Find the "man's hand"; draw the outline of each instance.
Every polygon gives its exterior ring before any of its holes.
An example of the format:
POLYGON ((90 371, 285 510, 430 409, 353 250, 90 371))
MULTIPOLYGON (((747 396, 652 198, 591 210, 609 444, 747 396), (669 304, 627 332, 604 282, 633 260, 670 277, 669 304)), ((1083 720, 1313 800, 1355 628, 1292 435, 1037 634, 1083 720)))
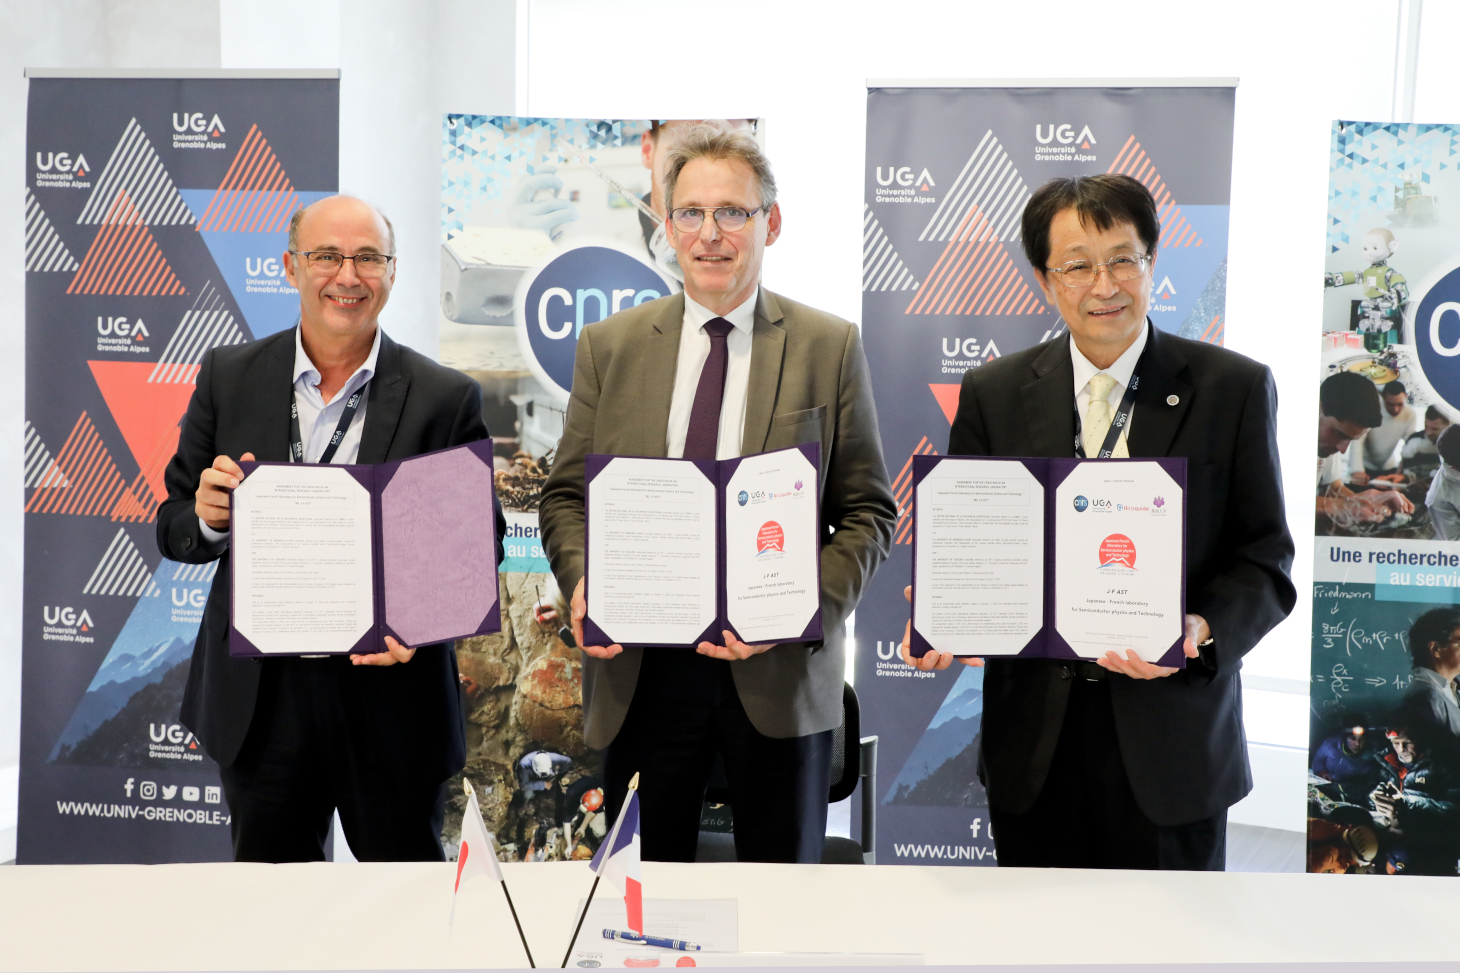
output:
POLYGON ((1366 471, 1358 471, 1352 473, 1350 477, 1350 482, 1359 485, 1366 485, 1370 478, 1366 471))
POLYGON ((1379 490, 1367 490, 1359 495, 1359 499, 1380 508, 1388 508, 1397 513, 1412 514, 1414 509, 1413 503, 1403 494, 1391 489, 1379 490))
POLYGON ((355 654, 350 655, 352 665, 365 665, 388 666, 411 661, 417 649, 401 645, 396 639, 387 635, 385 639, 387 652, 361 655, 355 654))
POLYGON ((575 587, 571 602, 571 625, 574 638, 582 651, 595 658, 610 659, 620 654, 623 650, 622 646, 617 644, 606 646, 590 646, 585 644, 582 623, 586 613, 586 601, 584 595, 584 579, 580 579, 575 587))
MULTIPOLYGON (((1128 650, 1124 659, 1112 650, 1102 658, 1095 659, 1096 663, 1109 671, 1123 674, 1132 678, 1143 679, 1165 678, 1179 671, 1177 668, 1160 666, 1143 661, 1133 650, 1128 650)), ((1185 637, 1182 650, 1188 659, 1198 658, 1197 643, 1212 637, 1209 625, 1202 616, 1188 614, 1185 618, 1185 637)))
MULTIPOLYGON (((911 622, 910 617, 905 627, 905 633, 900 648, 900 653, 905 664, 923 671, 940 670, 947 669, 955 657, 952 653, 927 652, 920 658, 914 658, 910 652, 910 632, 911 622)), ((979 667, 984 666, 984 659, 975 657, 957 657, 959 661, 968 666, 979 667)), ((906 586, 904 590, 905 599, 911 602, 911 586, 906 586)))
POLYGON ((699 644, 696 650, 699 654, 726 661, 739 661, 773 648, 779 643, 748 644, 740 641, 728 629, 721 631, 726 640, 723 646, 706 641, 699 644))
MULTIPOLYGON (((229 456, 217 456, 212 466, 202 472, 195 496, 195 511, 198 517, 212 529, 220 531, 227 530, 229 525, 230 498, 232 490, 238 486, 243 476, 242 470, 229 456)), ((240 457, 240 461, 254 461, 254 454, 247 452, 240 457)))

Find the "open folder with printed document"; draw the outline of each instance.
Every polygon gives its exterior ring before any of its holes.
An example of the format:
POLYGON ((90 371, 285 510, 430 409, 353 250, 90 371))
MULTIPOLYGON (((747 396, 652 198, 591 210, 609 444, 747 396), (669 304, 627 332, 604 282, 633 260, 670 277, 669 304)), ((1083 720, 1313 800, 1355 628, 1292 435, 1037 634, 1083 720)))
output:
POLYGON ((820 548, 824 532, 820 522, 819 443, 786 449, 716 461, 589 455, 586 459, 586 553, 584 637, 590 645, 618 644, 691 647, 707 640, 722 645, 726 629, 746 644, 820 640, 820 548))
POLYGON ((1141 659, 1165 666, 1184 667, 1186 459, 1076 459, 915 456, 912 654, 919 657, 932 650, 961 656, 1093 659, 1133 649, 1141 659))
POLYGON ((500 631, 491 440, 482 441, 379 465, 241 463, 245 476, 231 499, 232 614, 229 653, 234 656, 366 654, 384 651, 386 634, 409 647, 500 631))

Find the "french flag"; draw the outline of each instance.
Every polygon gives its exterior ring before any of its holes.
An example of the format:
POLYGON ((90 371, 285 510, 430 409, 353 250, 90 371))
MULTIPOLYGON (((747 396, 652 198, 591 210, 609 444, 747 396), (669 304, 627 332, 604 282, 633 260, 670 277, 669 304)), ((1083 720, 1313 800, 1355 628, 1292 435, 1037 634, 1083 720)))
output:
POLYGON ((627 913, 627 925, 634 933, 643 934, 643 912, 642 903, 640 818, 636 790, 631 789, 609 836, 600 846, 591 863, 594 872, 622 889, 627 913))

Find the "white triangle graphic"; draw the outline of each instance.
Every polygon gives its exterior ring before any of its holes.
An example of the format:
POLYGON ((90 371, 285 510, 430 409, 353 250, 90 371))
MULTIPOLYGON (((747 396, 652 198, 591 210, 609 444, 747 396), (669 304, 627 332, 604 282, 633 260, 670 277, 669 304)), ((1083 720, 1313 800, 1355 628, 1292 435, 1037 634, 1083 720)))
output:
POLYGON ((899 291, 916 289, 920 284, 906 267, 883 230, 868 204, 864 203, 864 252, 863 291, 899 291))
POLYGON ((120 528, 81 592, 87 595, 106 595, 136 597, 143 596, 156 597, 161 593, 154 581, 153 572, 132 541, 125 528, 120 528))
POLYGON ((24 451, 24 469, 23 488, 28 489, 38 487, 60 488, 69 487, 70 483, 55 461, 32 424, 27 420, 25 424, 24 451))
POLYGON ((196 220, 172 182, 141 126, 132 118, 98 179, 78 220, 78 224, 100 224, 105 222, 118 195, 124 193, 134 207, 142 224, 149 226, 194 224, 196 220))
POLYGON ((1017 169, 990 128, 985 134, 958 177, 941 201, 918 239, 922 241, 946 242, 953 239, 983 241, 994 240, 1009 242, 1019 239, 1022 213, 1030 194, 1017 169), (975 207, 983 219, 967 220, 975 207))
POLYGON ((33 272, 68 272, 76 270, 78 265, 27 185, 25 192, 25 225, 26 229, 25 270, 33 272))

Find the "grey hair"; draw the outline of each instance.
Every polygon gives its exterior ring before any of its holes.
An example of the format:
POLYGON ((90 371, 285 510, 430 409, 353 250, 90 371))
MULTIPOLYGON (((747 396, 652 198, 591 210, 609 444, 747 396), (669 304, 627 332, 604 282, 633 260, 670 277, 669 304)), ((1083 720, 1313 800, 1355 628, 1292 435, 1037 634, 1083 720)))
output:
POLYGON ((751 169, 757 180, 761 198, 761 207, 767 211, 776 201, 776 185, 769 161, 754 138, 744 132, 710 124, 700 124, 691 127, 676 137, 668 155, 664 179, 665 203, 667 209, 672 209, 674 193, 679 175, 689 162, 702 157, 721 161, 732 160, 741 162, 751 169))
MULTIPOLYGON (((288 234, 288 250, 293 251, 298 251, 298 229, 309 206, 298 208, 292 215, 289 223, 288 234)), ((385 224, 388 237, 388 252, 394 255, 396 248, 396 239, 393 225, 387 216, 377 207, 367 202, 366 203, 385 224)))

